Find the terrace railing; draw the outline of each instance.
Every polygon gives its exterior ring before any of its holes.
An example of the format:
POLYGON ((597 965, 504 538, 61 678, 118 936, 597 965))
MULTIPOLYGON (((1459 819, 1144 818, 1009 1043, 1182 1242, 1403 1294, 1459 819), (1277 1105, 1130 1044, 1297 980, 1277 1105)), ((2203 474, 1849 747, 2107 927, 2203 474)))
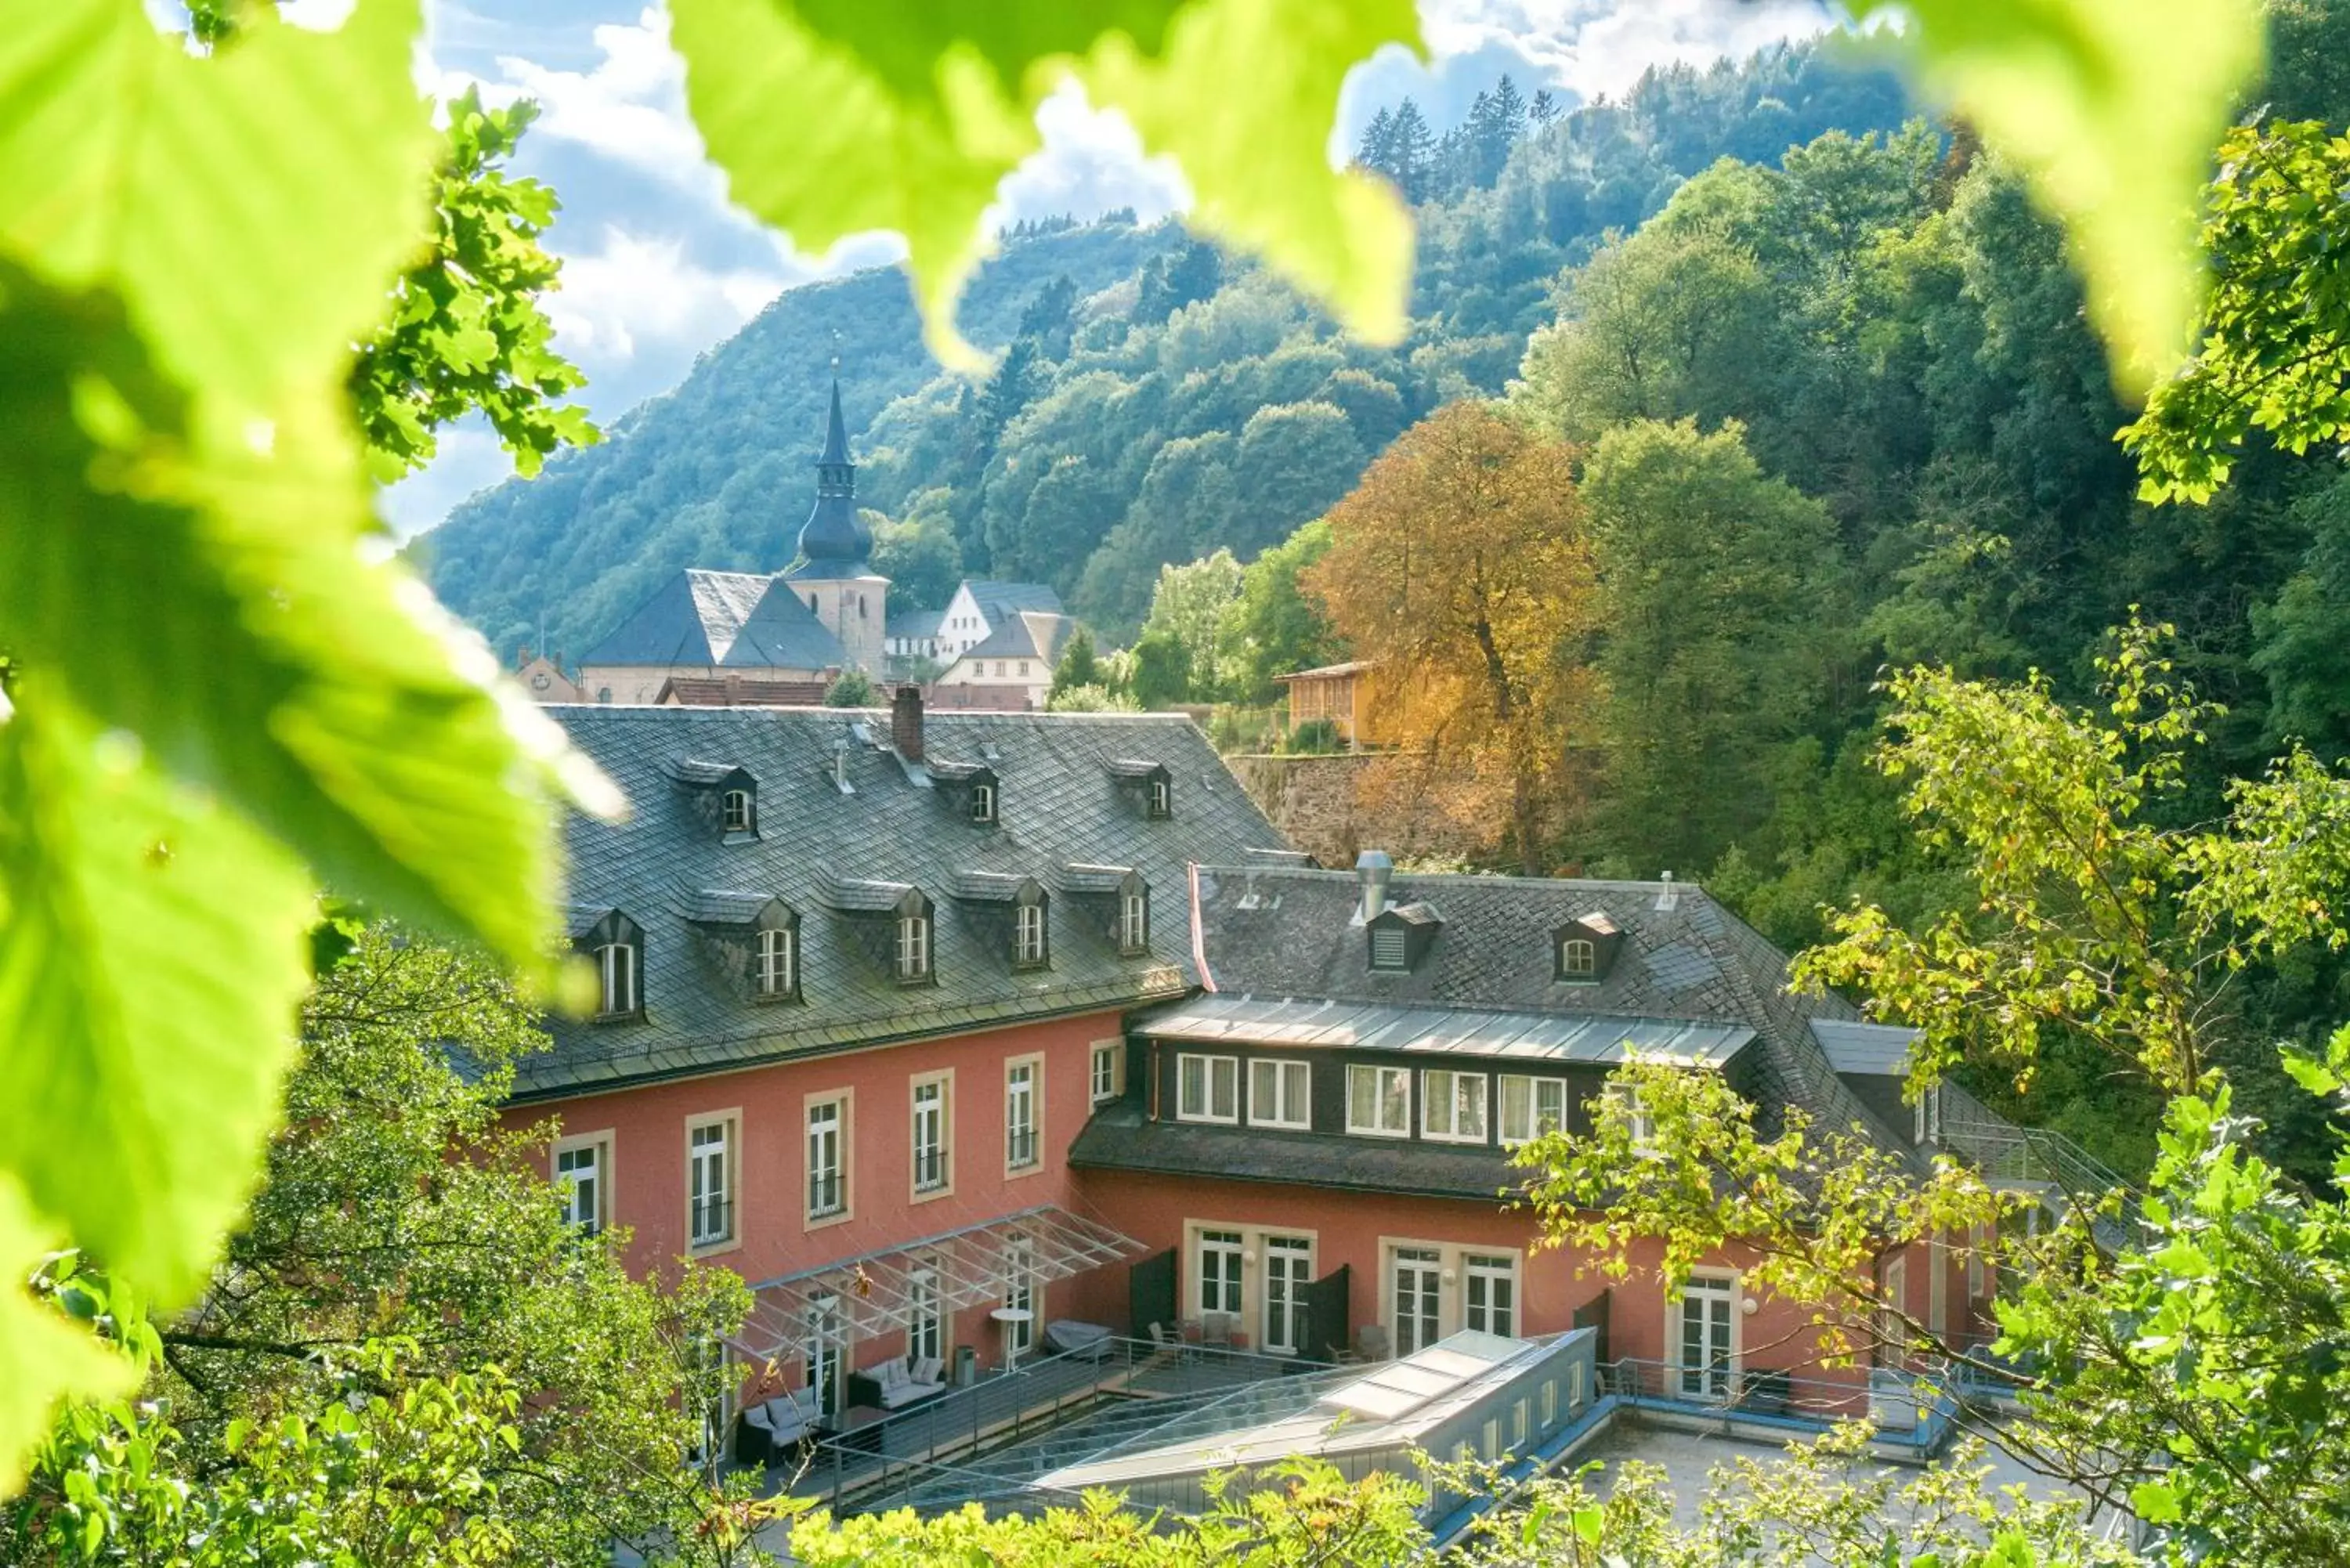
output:
POLYGON ((1960 1403, 1934 1376, 1905 1371, 1876 1368, 1845 1380, 1808 1377, 1769 1367, 1710 1368, 1699 1374, 1668 1363, 1624 1357, 1599 1368, 1601 1390, 1635 1407, 1721 1421, 1727 1428, 1742 1426, 1806 1434, 1824 1433, 1844 1420, 1867 1420, 1878 1444, 1912 1450, 1920 1458, 1936 1453, 1950 1435, 1960 1403))

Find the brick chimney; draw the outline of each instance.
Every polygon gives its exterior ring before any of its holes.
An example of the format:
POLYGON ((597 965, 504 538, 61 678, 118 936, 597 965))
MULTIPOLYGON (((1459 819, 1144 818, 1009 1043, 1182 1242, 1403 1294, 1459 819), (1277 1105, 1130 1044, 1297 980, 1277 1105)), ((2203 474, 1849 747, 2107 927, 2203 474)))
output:
POLYGON ((908 763, 920 763, 924 758, 923 706, 920 689, 911 682, 899 687, 893 696, 891 716, 891 742, 896 753, 908 763))

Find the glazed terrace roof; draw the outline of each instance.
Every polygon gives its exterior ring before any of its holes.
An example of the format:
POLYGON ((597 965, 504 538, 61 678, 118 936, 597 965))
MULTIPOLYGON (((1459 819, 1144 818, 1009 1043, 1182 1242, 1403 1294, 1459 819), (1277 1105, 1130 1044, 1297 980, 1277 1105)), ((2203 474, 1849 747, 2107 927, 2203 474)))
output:
POLYGON ((772 1279, 754 1285, 754 1305, 735 1343, 756 1360, 796 1358, 818 1337, 840 1344, 911 1326, 916 1318, 1004 1300, 1009 1289, 1008 1269, 1015 1257, 1039 1286, 1143 1255, 1149 1249, 1118 1231, 1053 1206, 1043 1205, 913 1241, 772 1279))
POLYGON ((1720 1067, 1756 1036, 1753 1028, 1737 1023, 1619 1016, 1523 1012, 1370 1003, 1316 999, 1278 999, 1207 993, 1141 1020, 1137 1029, 1151 1037, 1188 1041, 1439 1054, 1500 1058, 1619 1064, 1633 1054, 1685 1066, 1720 1067))

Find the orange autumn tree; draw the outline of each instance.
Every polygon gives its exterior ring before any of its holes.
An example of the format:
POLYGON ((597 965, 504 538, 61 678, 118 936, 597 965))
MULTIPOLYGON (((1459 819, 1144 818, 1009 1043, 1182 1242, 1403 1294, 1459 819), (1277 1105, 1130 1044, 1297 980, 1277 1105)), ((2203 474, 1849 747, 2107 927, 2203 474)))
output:
POLYGON ((1426 763, 1422 775, 1466 791, 1485 820, 1505 816, 1508 854, 1530 875, 1543 869, 1543 848, 1561 826, 1568 800, 1568 743, 1594 707, 1595 681, 1577 648, 1595 627, 1595 566, 1565 446, 1520 426, 1482 402, 1462 401, 1441 408, 1399 438, 1330 514, 1332 545, 1304 582, 1357 657, 1378 664, 1384 732, 1426 763))

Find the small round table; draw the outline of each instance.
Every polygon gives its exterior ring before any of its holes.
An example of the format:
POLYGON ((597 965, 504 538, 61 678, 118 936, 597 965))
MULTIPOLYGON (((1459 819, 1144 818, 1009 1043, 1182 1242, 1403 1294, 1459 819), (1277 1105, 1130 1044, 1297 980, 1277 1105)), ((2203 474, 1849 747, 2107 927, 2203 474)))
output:
POLYGON ((991 1312, 992 1320, 1003 1325, 1005 1341, 1004 1370, 1008 1373, 1015 1369, 1019 1345, 1016 1330, 1017 1326, 1032 1323, 1035 1314, 1030 1310, 1010 1307, 1000 1307, 991 1312))

